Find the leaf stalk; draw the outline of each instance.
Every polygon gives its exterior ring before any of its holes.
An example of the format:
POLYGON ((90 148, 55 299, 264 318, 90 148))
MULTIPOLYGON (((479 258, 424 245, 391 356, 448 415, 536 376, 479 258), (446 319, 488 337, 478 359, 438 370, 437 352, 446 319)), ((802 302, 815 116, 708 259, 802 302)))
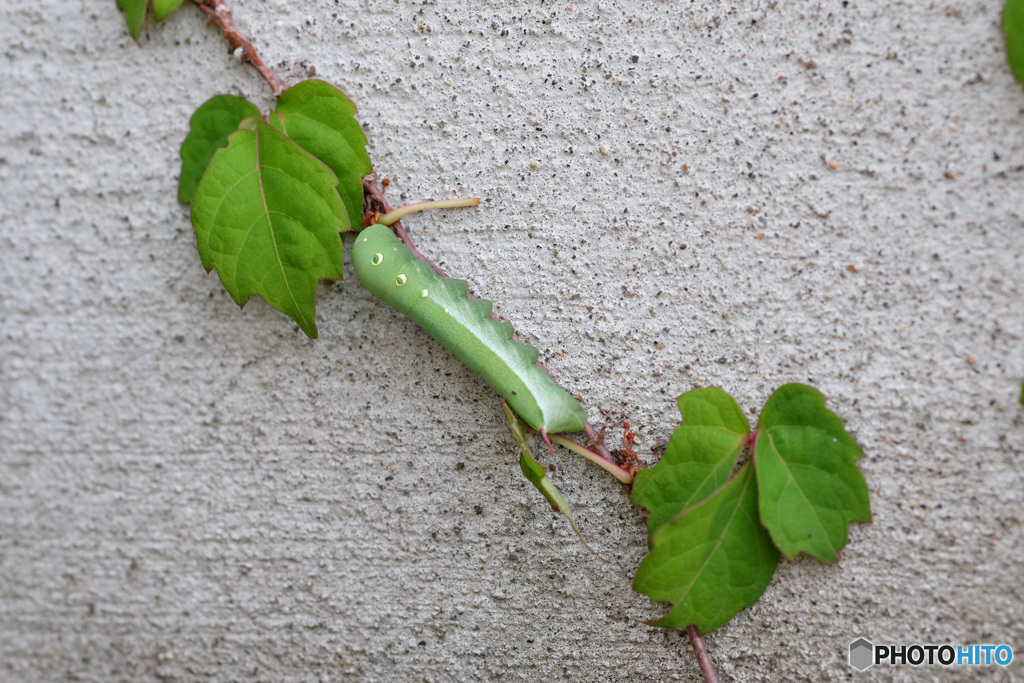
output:
POLYGON ((718 683, 717 675, 704 644, 702 637, 699 630, 696 625, 690 625, 685 628, 691 645, 697 658, 698 666, 706 683, 718 683))
POLYGON ((476 206, 480 204, 480 198, 466 198, 462 199, 445 200, 421 202, 408 205, 390 211, 377 217, 377 222, 386 226, 390 226, 410 214, 416 212, 434 209, 457 208, 476 206))
POLYGON ((632 484, 634 480, 634 475, 601 456, 559 434, 552 434, 548 437, 556 443, 580 455, 601 467, 613 475, 622 483, 628 485, 632 484))

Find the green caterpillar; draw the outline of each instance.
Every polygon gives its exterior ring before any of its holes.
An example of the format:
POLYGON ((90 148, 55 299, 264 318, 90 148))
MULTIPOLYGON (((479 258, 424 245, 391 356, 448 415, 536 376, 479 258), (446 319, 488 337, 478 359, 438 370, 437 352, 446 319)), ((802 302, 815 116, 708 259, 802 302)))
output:
POLYGON ((358 277, 364 286, 379 299, 406 315, 485 380, 527 424, 540 431, 546 441, 548 433, 583 431, 588 416, 578 401, 553 381, 544 369, 536 364, 539 352, 536 348, 511 340, 514 332, 511 324, 491 319, 492 302, 481 299, 467 299, 468 285, 466 281, 439 277, 430 265, 416 258, 387 226, 375 224, 358 233, 353 250, 353 260, 358 277))

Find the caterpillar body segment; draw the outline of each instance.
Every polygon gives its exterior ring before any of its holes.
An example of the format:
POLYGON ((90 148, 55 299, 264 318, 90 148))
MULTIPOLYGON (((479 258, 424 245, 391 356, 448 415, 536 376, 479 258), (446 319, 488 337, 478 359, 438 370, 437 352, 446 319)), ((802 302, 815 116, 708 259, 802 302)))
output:
POLYGON ((512 340, 513 328, 511 324, 491 319, 492 302, 482 299, 467 299, 468 285, 465 281, 438 276, 430 265, 416 258, 388 227, 376 223, 356 235, 352 256, 358 278, 370 292, 411 319, 485 380, 525 422, 543 434, 584 430, 588 415, 575 398, 554 383, 546 371, 536 364, 539 352, 536 348, 512 340))

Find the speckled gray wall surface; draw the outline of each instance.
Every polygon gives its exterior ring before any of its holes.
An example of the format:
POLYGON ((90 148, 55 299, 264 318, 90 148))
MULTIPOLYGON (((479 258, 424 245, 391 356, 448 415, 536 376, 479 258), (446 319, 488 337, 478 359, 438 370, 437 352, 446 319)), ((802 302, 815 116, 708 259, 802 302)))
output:
MULTIPOLYGON (((853 526, 840 563, 783 562, 761 601, 706 639, 723 681, 834 680, 853 676, 845 655, 849 641, 1011 644, 1024 657, 1021 506, 1024 409, 1015 403, 1024 369, 1024 115, 1024 92, 1006 67, 997 2, 592 1, 235 0, 235 19, 282 79, 292 84, 314 72, 352 95, 392 203, 462 196, 484 197, 481 208, 419 215, 406 221, 419 247, 493 301, 540 350, 550 369, 598 417, 601 406, 627 414, 643 454, 679 422, 673 397, 692 388, 719 384, 753 417, 776 386, 795 380, 819 387, 861 445, 875 522, 853 526)), ((694 681, 700 677, 685 636, 641 624, 665 610, 630 589, 647 544, 642 515, 611 476, 561 450, 554 475, 604 564, 589 553, 518 472, 515 446, 495 395, 413 324, 373 299, 353 278, 320 288, 316 342, 258 299, 241 311, 199 261, 187 209, 175 201, 180 145, 195 107, 216 93, 240 94, 267 108, 270 90, 189 4, 132 42, 113 0, 7 2, 0 12, 0 680, 694 681)), ((974 680, 978 671, 923 667, 856 674, 863 680, 974 680)), ((1024 676, 1019 662, 984 673, 995 681, 1024 676)))

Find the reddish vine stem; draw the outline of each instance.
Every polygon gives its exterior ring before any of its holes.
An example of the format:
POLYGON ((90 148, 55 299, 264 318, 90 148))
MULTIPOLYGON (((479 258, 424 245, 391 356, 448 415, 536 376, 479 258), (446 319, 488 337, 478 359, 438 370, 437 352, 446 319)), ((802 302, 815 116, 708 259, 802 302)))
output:
MULTIPOLYGON (((598 432, 588 421, 584 427, 584 431, 587 438, 587 446, 592 450, 608 460, 614 462, 614 459, 604 442, 602 432, 598 432)), ((633 472, 634 476, 637 473, 633 472)))
POLYGON ((686 629, 689 639, 690 644, 696 655, 699 668, 706 683, 718 683, 717 675, 706 649, 701 635, 696 625, 690 624, 686 629))
POLYGON ((284 89, 283 85, 262 61, 251 42, 238 31, 234 25, 231 11, 222 0, 203 0, 198 3, 198 8, 207 15, 209 22, 215 25, 222 32, 229 44, 232 52, 240 48, 242 51, 241 60, 253 66, 270 86, 276 99, 280 96, 284 89))

